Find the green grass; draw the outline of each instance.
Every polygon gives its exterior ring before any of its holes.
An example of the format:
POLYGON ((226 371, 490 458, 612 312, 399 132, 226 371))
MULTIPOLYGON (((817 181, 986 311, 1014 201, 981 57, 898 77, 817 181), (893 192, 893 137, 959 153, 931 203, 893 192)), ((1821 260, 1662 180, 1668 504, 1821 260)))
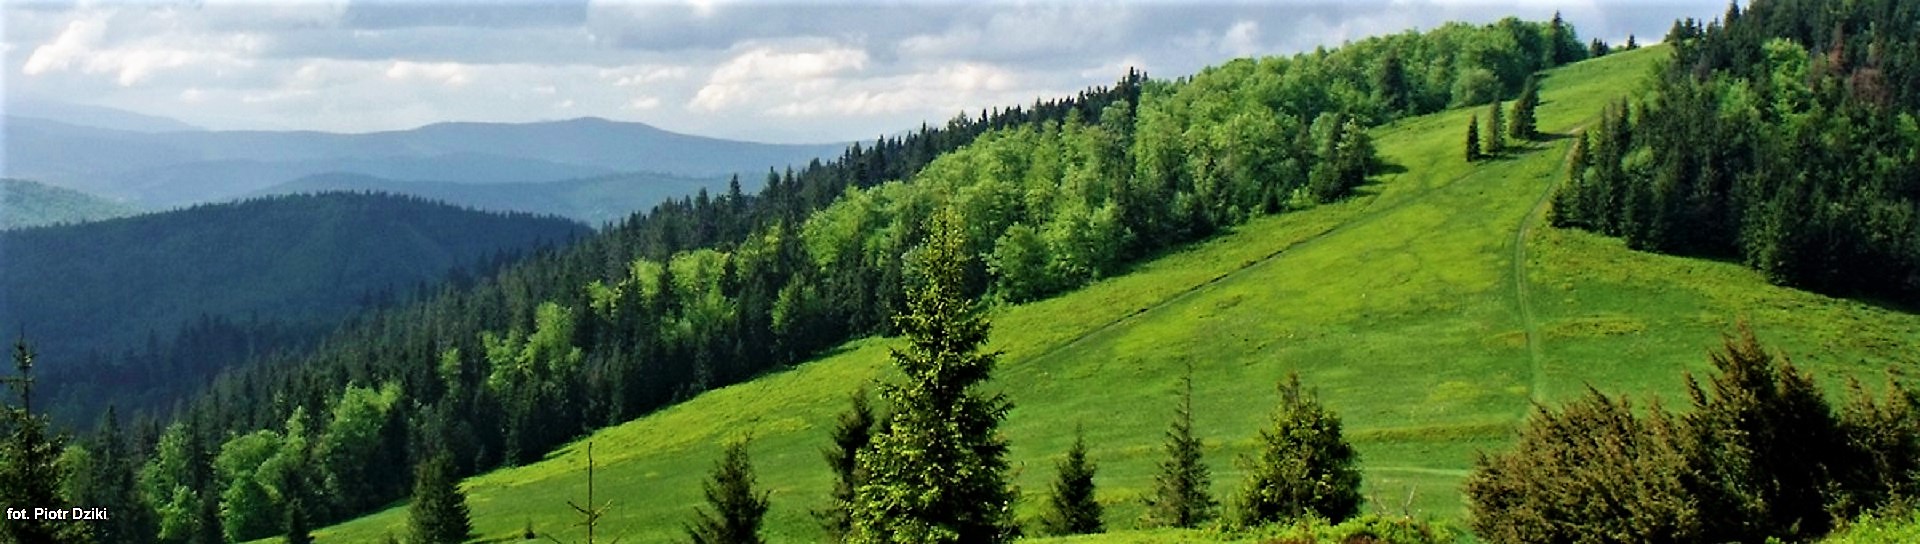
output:
MULTIPOLYGON (((1540 218, 1544 192, 1560 178, 1569 139, 1537 141, 1498 160, 1465 164, 1460 141, 1472 108, 1405 120, 1375 131, 1382 156, 1405 171, 1384 175, 1349 202, 1254 221, 1234 232, 1145 263, 1129 273, 1056 298, 994 312, 994 347, 1006 350, 994 385, 1015 402, 1003 429, 1011 442, 1015 481, 1026 493, 1020 512, 1033 516, 1076 424, 1085 426, 1111 534, 1061 540, 1076 543, 1212 541, 1237 538, 1208 531, 1136 530, 1174 401, 1174 386, 1187 364, 1195 369, 1197 431, 1204 437, 1218 497, 1228 500, 1240 479, 1234 457, 1248 452, 1274 401, 1274 385, 1295 370, 1341 415, 1363 458, 1370 511, 1424 515, 1459 523, 1466 515, 1459 487, 1478 451, 1504 448, 1535 398, 1557 403, 1590 384, 1608 391, 1658 394, 1679 402, 1680 369, 1702 370, 1706 351, 1740 317, 1835 388, 1841 376, 1870 375, 1889 364, 1918 363, 1909 340, 1920 336, 1920 317, 1773 286, 1739 265, 1626 251, 1618 241, 1548 228, 1540 218)), ((466 482, 476 526, 488 540, 512 540, 526 521, 565 540, 580 538, 567 501, 584 499, 584 442, 595 443, 599 494, 614 500, 611 519, 600 531, 635 543, 674 540, 701 499, 701 483, 726 438, 751 434, 761 483, 774 492, 766 533, 773 542, 814 542, 821 537, 807 510, 821 506, 831 482, 818 452, 848 391, 889 375, 886 353, 893 340, 870 338, 791 370, 709 393, 651 416, 597 433, 535 465, 476 476, 466 482)), ((1544 132, 1566 133, 1590 121, 1605 102, 1624 95, 1664 52, 1650 48, 1565 67, 1545 78, 1539 118, 1544 132)), ((322 540, 364 541, 405 530, 403 505, 317 532, 322 540)))

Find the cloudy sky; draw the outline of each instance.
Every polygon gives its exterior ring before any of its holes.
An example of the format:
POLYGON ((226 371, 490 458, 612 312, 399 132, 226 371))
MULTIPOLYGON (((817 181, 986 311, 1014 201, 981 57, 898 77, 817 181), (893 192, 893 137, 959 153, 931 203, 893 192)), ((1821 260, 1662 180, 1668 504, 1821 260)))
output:
POLYGON ((1486 23, 1508 14, 1543 20, 1559 9, 1585 39, 1596 36, 1617 43, 1631 33, 1653 42, 1677 16, 1709 18, 1724 10, 1726 0, 1391 0, 1279 2, 1032 2, 724 1, 487 0, 480 2, 393 0, 115 2, 5 1, 0 84, 9 95, 108 106, 170 117, 213 129, 302 129, 354 132, 408 128, 438 121, 534 121, 593 116, 649 123, 680 132, 760 141, 815 142, 867 139, 991 106, 1022 104, 1113 81, 1131 65, 1158 77, 1179 76, 1235 56, 1296 52, 1372 35, 1460 20, 1486 23))

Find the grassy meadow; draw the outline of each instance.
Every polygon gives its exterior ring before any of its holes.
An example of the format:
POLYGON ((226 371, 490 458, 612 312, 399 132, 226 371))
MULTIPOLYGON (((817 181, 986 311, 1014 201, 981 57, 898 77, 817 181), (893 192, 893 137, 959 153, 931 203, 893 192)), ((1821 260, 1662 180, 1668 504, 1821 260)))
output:
MULTIPOLYGON (((1052 299, 994 310, 993 345, 1004 351, 993 387, 1006 393, 1015 406, 1004 424, 1024 516, 1034 517, 1077 424, 1085 428, 1110 534, 1056 540, 1077 543, 1213 541, 1216 531, 1137 530, 1183 371, 1194 371, 1196 431, 1205 438, 1216 498, 1229 503, 1240 481, 1236 457, 1252 450, 1255 432, 1268 418, 1277 381, 1295 371, 1339 414, 1363 458, 1369 511, 1418 514, 1463 526, 1466 511, 1459 487, 1478 451, 1503 448, 1534 402, 1557 403, 1589 387, 1682 403, 1682 372, 1706 369, 1706 353, 1737 320, 1747 319, 1767 344, 1785 352, 1835 390, 1851 375, 1873 380, 1888 365, 1920 363, 1920 316, 1770 285, 1757 273, 1736 264, 1628 251, 1620 241, 1546 226, 1544 198, 1562 176, 1571 138, 1549 136, 1472 165, 1462 158, 1466 120, 1485 106, 1402 120, 1373 132, 1388 169, 1350 201, 1253 221, 1229 233, 1138 265, 1128 273, 1052 299)), ((893 339, 866 339, 786 371, 709 393, 644 418, 595 433, 531 466, 494 471, 465 481, 474 523, 485 541, 516 541, 526 523, 567 543, 585 538, 567 501, 585 501, 587 443, 594 444, 597 501, 613 501, 599 535, 620 535, 626 543, 676 540, 702 498, 701 486, 724 440, 750 435, 760 483, 773 492, 765 534, 773 542, 820 542, 810 509, 823 507, 832 478, 819 453, 849 392, 889 376, 887 353, 893 339)), ((1650 47, 1563 67, 1542 79, 1541 132, 1563 136, 1595 118, 1605 102, 1626 96, 1666 52, 1650 47)), ((366 541, 405 534, 405 504, 314 533, 320 541, 366 541)))

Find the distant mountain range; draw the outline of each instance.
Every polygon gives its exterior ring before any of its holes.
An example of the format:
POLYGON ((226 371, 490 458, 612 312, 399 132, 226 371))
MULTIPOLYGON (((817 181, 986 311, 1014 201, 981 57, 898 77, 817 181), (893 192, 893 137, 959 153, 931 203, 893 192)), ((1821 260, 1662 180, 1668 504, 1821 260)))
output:
POLYGON ((69 356, 95 349, 108 354, 135 347, 151 334, 167 340, 180 326, 203 316, 240 320, 259 318, 302 324, 324 324, 362 308, 365 297, 436 283, 452 271, 543 245, 562 245, 591 233, 584 225, 558 218, 481 212, 404 196, 335 193, 259 198, 73 225, 0 231, 0 326, 10 332, 23 330, 44 345, 42 353, 69 356))
POLYGON ((127 204, 70 189, 56 187, 25 180, 0 179, 0 230, 67 223, 76 223, 132 215, 139 210, 127 204))
POLYGON ((738 173, 747 179, 761 179, 769 168, 800 167, 815 159, 839 156, 845 144, 798 145, 753 143, 679 134, 640 123, 591 118, 531 123, 440 123, 407 130, 352 134, 294 131, 127 130, 131 127, 162 128, 172 125, 159 120, 131 118, 103 122, 120 128, 81 125, 71 118, 53 120, 36 116, 39 112, 8 109, 6 123, 4 174, 126 200, 151 208, 217 201, 266 192, 276 186, 321 174, 355 174, 393 180, 429 180, 445 184, 525 183, 583 179, 635 172, 659 172, 658 178, 714 179, 738 173))
MULTIPOLYGON (((726 189, 729 178, 723 176, 689 177, 652 173, 615 174, 558 181, 479 184, 397 180, 359 174, 329 173, 305 177, 258 191, 257 195, 317 193, 333 191, 378 192, 412 195, 486 211, 515 211, 562 216, 596 226, 623 219, 635 211, 647 209, 668 199, 694 194, 702 189, 718 194, 726 189)), ((755 191, 760 185, 747 180, 762 180, 765 176, 742 176, 743 191, 755 191)))

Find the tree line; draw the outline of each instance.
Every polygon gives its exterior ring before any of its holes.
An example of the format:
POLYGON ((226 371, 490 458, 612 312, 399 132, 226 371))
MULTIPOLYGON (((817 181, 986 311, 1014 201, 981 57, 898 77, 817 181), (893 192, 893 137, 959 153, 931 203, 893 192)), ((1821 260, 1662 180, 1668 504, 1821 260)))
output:
POLYGON ((957 118, 947 125, 851 148, 836 161, 770 174, 761 193, 699 194, 666 203, 562 249, 549 249, 465 286, 446 285, 427 299, 359 317, 306 352, 282 355, 221 376, 202 395, 163 418, 140 416, 126 435, 102 440, 124 445, 125 456, 100 462, 130 470, 163 542, 268 536, 293 524, 322 525, 361 514, 407 495, 415 478, 404 468, 445 456, 456 476, 530 461, 592 428, 633 419, 693 394, 795 363, 854 336, 908 332, 898 320, 931 274, 927 222, 936 209, 956 214, 965 253, 953 275, 962 297, 1019 301, 1048 296, 1124 270, 1127 263, 1250 219, 1345 197, 1378 166, 1365 128, 1391 119, 1511 95, 1538 69, 1585 56, 1570 25, 1506 20, 1483 26, 1454 24, 1285 57, 1237 60, 1176 81, 1150 80, 1138 72, 1075 97, 957 118))
POLYGON ((1778 283, 1837 295, 1870 297, 1903 305, 1920 304, 1920 159, 1912 151, 1920 146, 1920 38, 1920 8, 1910 2, 1868 1, 1842 3, 1777 0, 1730 6, 1723 19, 1704 24, 1691 20, 1676 21, 1667 38, 1674 51, 1646 100, 1609 105, 1601 121, 1578 140, 1569 180, 1554 195, 1552 221, 1558 226, 1580 228, 1620 237, 1633 248, 1738 259, 1778 283))

